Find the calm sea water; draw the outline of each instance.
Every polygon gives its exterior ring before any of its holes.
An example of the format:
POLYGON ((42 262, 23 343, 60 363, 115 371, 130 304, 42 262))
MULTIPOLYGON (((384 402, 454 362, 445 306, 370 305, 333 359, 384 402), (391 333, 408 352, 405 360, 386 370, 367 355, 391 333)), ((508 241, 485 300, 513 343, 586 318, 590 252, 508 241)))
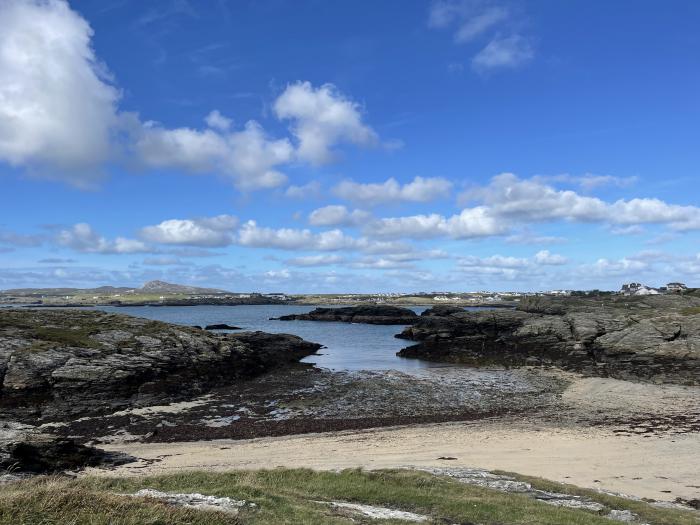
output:
MULTIPOLYGON (((241 305, 237 306, 197 306, 183 307, 179 306, 147 307, 99 307, 105 311, 125 314, 184 325, 201 325, 223 323, 240 327, 248 332, 258 330, 273 333, 287 333, 297 335, 307 340, 325 345, 319 354, 305 358, 304 362, 314 363, 321 367, 333 370, 394 370, 405 371, 445 365, 397 357, 396 352, 411 343, 394 337, 405 327, 327 322, 301 321, 276 321, 268 319, 284 315, 308 312, 316 306, 278 305, 241 305)), ((421 313, 426 307, 411 308, 417 313, 421 313)))

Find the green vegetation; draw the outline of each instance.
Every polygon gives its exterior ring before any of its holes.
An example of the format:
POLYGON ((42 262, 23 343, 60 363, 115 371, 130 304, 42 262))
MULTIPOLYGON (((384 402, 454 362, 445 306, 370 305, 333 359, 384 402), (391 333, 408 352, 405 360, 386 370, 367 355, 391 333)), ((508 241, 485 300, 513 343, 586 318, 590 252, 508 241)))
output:
MULTIPOLYGON (((276 469, 264 471, 236 471, 225 473, 190 472, 174 475, 140 478, 105 478, 85 477, 77 479, 40 477, 0 487, 0 525, 39 524, 109 525, 124 524, 196 524, 200 525, 241 524, 298 524, 313 525, 369 523, 365 518, 343 514, 317 501, 346 501, 393 508, 431 516, 435 523, 478 523, 486 525, 552 525, 556 524, 583 525, 611 524, 615 522, 593 512, 555 507, 522 496, 466 485, 455 480, 407 470, 366 472, 359 470, 347 470, 339 473, 305 470, 276 469), (257 507, 242 510, 240 516, 168 506, 158 501, 125 496, 143 488, 152 488, 168 492, 190 493, 195 492, 217 496, 226 496, 255 503, 257 507)), ((695 513, 656 509, 646 504, 598 494, 590 491, 527 478, 543 488, 584 492, 589 497, 617 509, 629 508, 651 524, 689 525, 698 523, 695 513)), ((397 520, 371 520, 378 524, 404 523, 397 520)))
POLYGON ((91 332, 89 329, 79 328, 39 327, 33 329, 30 333, 32 337, 38 339, 33 345, 39 349, 48 346, 53 346, 56 344, 67 346, 89 348, 97 348, 100 346, 98 342, 90 338, 91 332))
POLYGON ((700 314, 700 307, 689 307, 681 309, 681 314, 687 316, 696 315, 700 314))
POLYGON ((642 501, 636 501, 606 494, 593 490, 578 487, 574 485, 562 484, 540 478, 522 475, 509 472, 495 471, 495 473, 510 475, 518 480, 530 483, 534 488, 547 491, 560 492, 585 497, 602 504, 611 509, 628 510, 638 515, 641 522, 657 525, 697 525, 700 521, 700 514, 678 510, 656 508, 642 501))

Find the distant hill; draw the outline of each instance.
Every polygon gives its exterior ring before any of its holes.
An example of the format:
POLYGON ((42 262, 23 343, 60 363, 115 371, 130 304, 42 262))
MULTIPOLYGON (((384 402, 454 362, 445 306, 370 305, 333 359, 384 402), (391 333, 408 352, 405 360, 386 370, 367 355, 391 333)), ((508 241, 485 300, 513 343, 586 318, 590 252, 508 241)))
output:
POLYGON ((164 281, 154 280, 144 284, 138 291, 146 293, 172 293, 195 294, 213 294, 230 293, 222 289, 205 288, 169 283, 164 281))

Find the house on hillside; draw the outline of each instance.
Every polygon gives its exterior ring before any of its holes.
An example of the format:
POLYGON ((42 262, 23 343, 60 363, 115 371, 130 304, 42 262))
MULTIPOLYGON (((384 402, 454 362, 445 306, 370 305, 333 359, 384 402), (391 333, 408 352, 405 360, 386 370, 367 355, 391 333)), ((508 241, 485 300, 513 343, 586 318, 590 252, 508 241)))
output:
POLYGON ((620 294, 628 296, 637 295, 658 295, 660 292, 656 289, 642 284, 637 282, 630 282, 622 285, 620 294))
POLYGON ((677 282, 671 282, 666 285, 667 292, 672 293, 680 293, 686 290, 687 290, 687 286, 683 283, 677 282))

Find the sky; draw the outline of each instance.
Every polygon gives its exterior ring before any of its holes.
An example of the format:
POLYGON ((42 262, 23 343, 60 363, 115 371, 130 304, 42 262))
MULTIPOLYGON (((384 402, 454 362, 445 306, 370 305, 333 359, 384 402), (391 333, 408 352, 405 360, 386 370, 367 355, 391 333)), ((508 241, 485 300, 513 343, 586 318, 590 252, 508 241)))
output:
POLYGON ((583 289, 618 289, 623 282, 640 281, 657 287, 673 280, 700 287, 700 2, 631 2, 464 0, 302 1, 150 0, 0 0, 0 288, 115 285, 136 286, 153 279, 240 291, 312 293, 583 289))

